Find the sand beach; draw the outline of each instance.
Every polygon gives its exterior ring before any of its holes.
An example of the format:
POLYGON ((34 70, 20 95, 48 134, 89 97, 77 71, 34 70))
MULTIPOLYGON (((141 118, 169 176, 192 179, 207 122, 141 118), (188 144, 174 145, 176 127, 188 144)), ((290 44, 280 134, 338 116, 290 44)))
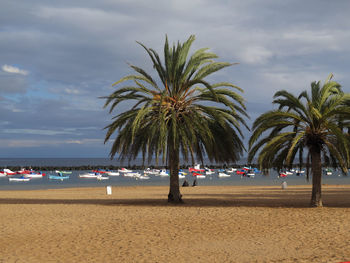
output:
POLYGON ((350 260, 350 185, 323 185, 324 208, 308 208, 312 186, 290 186, 284 190, 275 186, 204 186, 181 188, 186 203, 182 205, 171 205, 166 202, 168 187, 160 186, 113 187, 111 195, 106 195, 106 188, 72 188, 50 190, 16 191, 0 191, 0 262, 341 262, 350 260))

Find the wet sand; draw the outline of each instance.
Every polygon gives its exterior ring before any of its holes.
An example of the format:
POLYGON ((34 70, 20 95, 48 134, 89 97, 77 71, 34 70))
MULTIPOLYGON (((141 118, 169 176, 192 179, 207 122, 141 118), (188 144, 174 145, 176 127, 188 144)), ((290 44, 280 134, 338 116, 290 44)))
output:
POLYGON ((106 188, 91 188, 19 191, 0 191, 0 262, 338 262, 350 260, 350 186, 335 186, 323 185, 324 208, 309 208, 311 186, 290 186, 283 191, 280 187, 256 186, 204 186, 180 188, 186 204, 172 205, 166 202, 168 187, 161 186, 113 187, 112 195, 106 195, 106 188))

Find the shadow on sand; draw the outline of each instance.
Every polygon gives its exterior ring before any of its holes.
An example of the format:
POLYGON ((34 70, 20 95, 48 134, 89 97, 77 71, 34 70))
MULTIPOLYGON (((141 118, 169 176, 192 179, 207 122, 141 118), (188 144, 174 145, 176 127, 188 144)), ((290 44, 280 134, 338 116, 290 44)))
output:
MULTIPOLYGON (((304 208, 309 207, 311 195, 310 189, 303 189, 281 190, 274 188, 264 188, 263 190, 247 191, 240 191, 236 193, 210 194, 212 193, 193 193, 187 192, 184 196, 184 204, 169 204, 166 199, 166 195, 154 195, 154 198, 132 198, 128 199, 122 198, 120 199, 112 196, 102 199, 58 199, 24 198, 0 198, 0 205, 5 204, 28 204, 51 205, 59 204, 76 205, 94 205, 117 206, 151 206, 174 207, 178 206, 185 207, 265 207, 304 208)), ((350 208, 350 189, 328 189, 323 191, 323 201, 324 207, 350 208)))

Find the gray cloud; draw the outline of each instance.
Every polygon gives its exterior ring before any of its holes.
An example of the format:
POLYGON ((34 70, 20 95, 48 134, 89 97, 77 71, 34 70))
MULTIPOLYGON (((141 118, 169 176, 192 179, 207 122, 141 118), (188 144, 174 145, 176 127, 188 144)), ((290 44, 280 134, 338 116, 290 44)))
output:
POLYGON ((27 71, 28 75, 15 74, 0 70, 0 137, 5 148, 1 155, 21 153, 35 158, 35 152, 48 154, 52 148, 59 156, 64 156, 64 147, 77 156, 86 154, 90 148, 98 149, 98 155, 106 157, 110 147, 102 145, 104 134, 103 128, 110 122, 112 115, 102 108, 104 101, 97 98, 112 93, 111 84, 131 71, 126 62, 143 67, 154 75, 152 66, 145 51, 134 41, 138 40, 162 54, 163 44, 167 33, 171 42, 186 40, 191 33, 197 35, 192 50, 206 46, 219 55, 221 61, 241 63, 212 76, 211 81, 231 81, 245 90, 244 94, 252 120, 261 113, 270 109, 273 94, 280 89, 286 89, 296 93, 308 88, 313 80, 324 80, 331 72, 349 93, 350 79, 348 72, 350 57, 350 22, 348 12, 350 5, 349 1, 257 1, 212 1, 206 0, 184 1, 138 1, 84 0, 47 2, 42 0, 3 0, 0 5, 0 66, 7 65, 27 71), (26 151, 15 150, 15 141, 27 145, 26 151), (3 131, 18 131, 10 133, 3 131))

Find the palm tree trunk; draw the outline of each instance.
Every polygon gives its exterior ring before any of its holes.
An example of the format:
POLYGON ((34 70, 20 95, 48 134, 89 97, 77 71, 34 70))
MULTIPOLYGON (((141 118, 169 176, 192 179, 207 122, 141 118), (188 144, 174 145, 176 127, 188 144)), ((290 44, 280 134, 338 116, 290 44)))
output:
POLYGON ((169 158, 170 178, 170 188, 168 196, 168 202, 177 203, 183 203, 182 196, 180 192, 179 183, 179 175, 178 177, 179 171, 179 148, 177 147, 169 147, 169 158))
POLYGON ((321 157, 321 153, 320 149, 312 149, 311 152, 312 173, 312 194, 310 206, 313 207, 321 207, 323 206, 322 201, 321 189, 322 169, 321 157))

